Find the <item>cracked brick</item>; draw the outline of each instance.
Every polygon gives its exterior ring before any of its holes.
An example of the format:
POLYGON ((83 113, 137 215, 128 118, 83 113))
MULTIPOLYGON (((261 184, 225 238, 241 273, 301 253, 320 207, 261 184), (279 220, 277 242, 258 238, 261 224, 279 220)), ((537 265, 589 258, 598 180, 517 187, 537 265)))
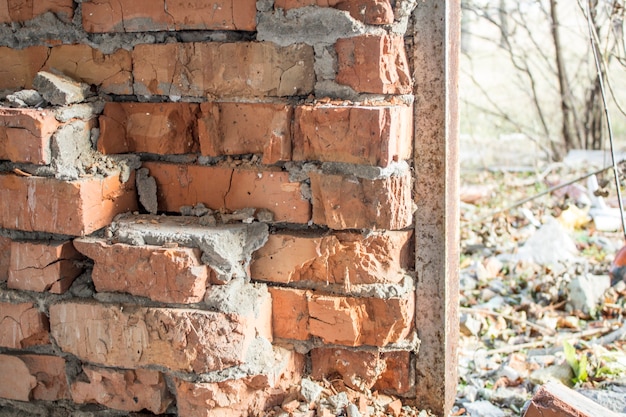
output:
POLYGON ((68 22, 72 19, 74 12, 73 0, 33 0, 29 1, 17 0, 5 0, 0 3, 0 23, 21 22, 27 21, 47 12, 55 13, 59 17, 68 22))
POLYGON ((0 108, 0 160, 9 160, 13 162, 18 162, 45 165, 51 163, 51 137, 60 125, 52 111, 33 109, 18 109, 0 108))
POLYGON ((45 315, 41 312, 31 302, 19 303, 15 304, 7 302, 0 302, 0 346, 15 349, 22 349, 32 346, 49 344, 49 328, 48 321, 45 315))

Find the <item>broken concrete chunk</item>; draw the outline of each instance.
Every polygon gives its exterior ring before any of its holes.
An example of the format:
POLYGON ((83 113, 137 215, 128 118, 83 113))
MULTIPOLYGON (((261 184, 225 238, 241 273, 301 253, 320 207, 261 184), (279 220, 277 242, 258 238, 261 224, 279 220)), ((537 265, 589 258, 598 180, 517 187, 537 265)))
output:
POLYGON ((610 277, 607 275, 596 275, 586 274, 574 277, 568 285, 569 296, 566 309, 581 312, 585 314, 595 315, 598 308, 603 299, 604 292, 610 288, 610 277))
POLYGON ((58 75, 43 71, 40 71, 35 77, 32 84, 45 100, 54 105, 67 105, 84 101, 88 96, 90 92, 90 86, 86 84, 78 82, 64 75, 58 75))
POLYGON ((10 107, 16 107, 20 108, 31 107, 36 107, 41 106, 44 102, 44 98, 35 90, 29 90, 21 90, 14 93, 6 96, 6 99, 10 107))
POLYGON ((157 186, 154 177, 149 176, 149 170, 146 168, 137 169, 136 181, 136 185, 140 203, 149 214, 156 214, 158 209, 157 194, 157 186))

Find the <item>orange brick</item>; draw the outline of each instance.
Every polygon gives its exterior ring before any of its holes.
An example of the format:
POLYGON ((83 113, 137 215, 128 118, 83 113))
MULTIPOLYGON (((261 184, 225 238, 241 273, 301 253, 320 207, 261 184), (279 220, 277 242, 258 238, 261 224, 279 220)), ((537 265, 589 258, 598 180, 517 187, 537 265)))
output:
POLYGON ((184 30, 231 30, 252 31, 256 30, 256 0, 220 0, 209 2, 201 0, 181 1, 183 0, 167 1, 166 6, 155 7, 153 0, 93 0, 83 4, 82 14, 83 20, 83 26, 87 32, 130 32, 184 30))
POLYGON ((49 344, 49 328, 46 316, 36 308, 33 304, 28 302, 16 304, 5 302, 0 302, 0 346, 15 349, 20 349, 37 345, 49 344))
POLYGON ((559 383, 551 382, 537 389, 523 417, 617 417, 621 415, 608 409, 577 392, 559 383))
POLYGON ((83 258, 74 248, 71 241, 13 241, 11 247, 11 259, 8 280, 8 288, 22 290, 42 292, 46 291, 57 294, 61 294, 67 291, 76 277, 82 273, 83 268, 77 265, 76 261, 83 258))
POLYGON ((412 220, 411 175, 407 173, 372 180, 356 178, 348 176, 310 172, 313 212, 313 223, 320 225, 325 225, 332 229, 338 230, 349 229, 379 229, 398 230, 411 226, 412 220))
POLYGON ((296 109, 296 120, 294 138, 293 159, 302 161, 306 160, 329 161, 386 166, 391 162, 410 158, 412 151, 412 107, 401 105, 360 106, 325 105, 299 105, 296 109))
POLYGON ((313 65, 313 50, 310 46, 302 44, 280 47, 272 43, 250 42, 236 43, 180 43, 137 45, 133 51, 135 94, 144 96, 157 95, 205 97, 210 94, 221 97, 244 96, 278 96, 305 95, 312 92, 315 80, 313 65))
POLYGON ((251 264, 251 275, 253 279, 285 284, 295 282, 309 283, 315 287, 336 284, 345 286, 347 290, 350 285, 383 283, 397 283, 402 280, 412 265, 412 231, 389 231, 372 233, 365 236, 361 233, 348 232, 325 235, 305 233, 274 234, 269 236, 267 243, 253 254, 253 260, 251 264))
POLYGON ((12 241, 10 238, 6 237, 0 235, 0 282, 4 282, 8 279, 10 260, 10 250, 12 241))
POLYGON ((311 291, 287 288, 275 287, 270 287, 269 290, 272 296, 272 319, 273 334, 275 338, 279 338, 301 340, 306 340, 310 338, 310 333, 308 329, 308 321, 309 317, 308 308, 308 298, 312 295, 311 291))
POLYGON ((99 368, 92 366, 84 366, 83 371, 87 381, 76 380, 71 387, 72 398, 75 403, 80 404, 91 403, 100 404, 109 408, 132 412, 136 412, 146 409, 156 414, 164 413, 173 400, 173 396, 169 393, 163 374, 157 371, 144 369, 128 370, 119 370, 99 368))
POLYGON ((63 20, 70 21, 73 16, 73 0, 35 0, 31 1, 15 0, 4 0, 0 2, 0 23, 23 22, 31 19, 47 12, 55 13, 59 17, 63 18, 63 20))
POLYGON ((360 0, 356 1, 352 0, 344 0, 338 2, 337 7, 338 9, 348 11, 353 18, 355 19, 371 25, 386 25, 393 24, 394 20, 394 16, 393 9, 389 0, 360 0))
POLYGON ((201 104, 202 115, 198 122, 198 132, 202 154, 209 156, 248 154, 263 154, 263 163, 272 164, 281 161, 291 161, 291 128, 293 113, 293 107, 285 104, 267 103, 211 102, 201 104))
POLYGON ((0 199, 3 203, 0 213, 0 227, 28 231, 39 231, 77 236, 88 234, 109 224, 114 216, 122 212, 136 210, 137 206, 134 179, 132 178, 126 183, 121 183, 117 175, 104 178, 91 177, 67 182, 45 177, 25 177, 9 174, 0 174, 0 199))
POLYGON ((17 162, 29 163, 45 165, 51 162, 50 140, 52 135, 60 125, 51 111, 43 111, 35 109, 18 109, 0 108, 0 158, 17 162))
POLYGON ((9 399, 27 402, 30 400, 30 392, 36 387, 37 383, 36 377, 31 374, 27 366, 18 357, 8 355, 0 354, 0 373, 5 377, 10 376, 12 383, 5 383, 0 384, 0 398, 4 398, 9 399))
POLYGON ((92 277, 97 292, 123 292, 145 297, 157 301, 173 303, 194 303, 202 301, 205 293, 210 272, 209 268, 200 261, 201 250, 192 248, 165 248, 157 246, 133 246, 121 243, 109 244, 103 239, 86 238, 74 240, 76 248, 95 262, 92 277))
POLYGON ((193 206, 200 203, 214 210, 224 209, 233 210, 251 207, 273 211, 275 221, 282 222, 305 223, 310 219, 310 203, 302 197, 301 183, 289 182, 289 173, 277 170, 264 170, 215 166, 184 165, 153 162, 146 162, 142 165, 148 169, 157 182, 159 210, 171 212, 179 212, 181 206, 193 206))
POLYGON ((405 339, 411 331, 414 314, 414 297, 412 293, 406 298, 380 299, 376 298, 356 298, 321 295, 314 295, 309 298, 308 306, 309 316, 309 329, 311 334, 320 338, 326 343, 353 346, 369 345, 382 347, 405 339))
POLYGON ((49 48, 42 46, 35 46, 22 49, 14 49, 7 47, 0 47, 0 62, 10 62, 12 65, 4 65, 0 66, 0 89, 15 90, 32 87, 32 82, 35 76, 43 67, 48 57, 49 48))
POLYGON ((30 374, 36 378, 36 385, 31 392, 30 396, 32 400, 53 401, 69 399, 69 392, 66 374, 66 361, 62 357, 47 355, 41 355, 30 354, 26 355, 19 355, 17 356, 26 366, 30 374))
POLYGON ((175 371, 201 373, 220 370, 243 364, 248 357, 252 343, 258 336, 271 338, 271 334, 267 334, 270 306, 268 301, 258 306, 260 312, 257 317, 253 311, 246 315, 189 309, 153 308, 125 305, 101 304, 90 302, 65 302, 50 306, 51 333, 61 350, 76 356, 81 360, 106 366, 133 369, 150 366, 161 366, 175 371))
POLYGON ((338 57, 338 72, 336 78, 337 83, 348 85, 358 92, 389 94, 409 94, 412 90, 412 83, 404 46, 404 41, 401 35, 362 35, 360 36, 340 39, 336 42, 335 46, 338 57))
POLYGON ((413 373, 414 366, 411 362, 411 353, 407 351, 390 351, 381 354, 381 358, 386 364, 385 369, 376 383, 374 388, 380 391, 395 394, 407 394, 414 388, 415 384, 413 373))
POLYGON ((99 151, 106 154, 141 152, 157 154, 183 154, 196 152, 198 147, 195 133, 198 105, 189 103, 127 103, 107 102, 103 114, 100 118, 100 134, 97 146, 99 151))
POLYGON ((52 47, 49 52, 49 56, 42 70, 49 70, 53 69, 78 81, 97 86, 100 91, 109 94, 129 95, 133 93, 132 84, 132 74, 131 53, 123 49, 119 49, 112 54, 105 54, 99 50, 83 44, 76 45, 63 45, 52 47))

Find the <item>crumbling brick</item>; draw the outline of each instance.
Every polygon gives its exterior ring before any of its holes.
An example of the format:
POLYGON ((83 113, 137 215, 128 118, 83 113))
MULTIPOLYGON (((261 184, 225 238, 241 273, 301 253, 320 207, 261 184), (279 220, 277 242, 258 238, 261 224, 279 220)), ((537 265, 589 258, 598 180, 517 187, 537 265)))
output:
POLYGON ((146 161, 143 165, 157 181, 159 210, 179 213, 182 206, 194 206, 202 202, 206 207, 216 210, 228 210, 232 211, 250 207, 272 211, 275 222, 307 223, 310 218, 310 203, 302 197, 302 184, 290 182, 288 173, 275 169, 261 170, 253 168, 234 168, 223 166, 205 166, 172 164, 146 161))
POLYGON ((67 291, 74 280, 84 269, 75 262, 83 258, 74 248, 72 241, 13 241, 11 245, 10 268, 8 278, 8 288, 14 289, 61 294, 67 291))
POLYGON ((173 396, 168 390, 163 374, 157 371, 144 369, 128 370, 118 370, 102 368, 91 366, 84 366, 83 371, 87 381, 77 380, 71 385, 71 393, 73 401, 79 404, 92 403, 99 404, 114 409, 131 412, 137 412, 145 409, 157 414, 164 413, 173 400, 173 396))
POLYGON ((336 78, 338 83, 347 85, 359 92, 387 94, 409 94, 412 89, 412 83, 404 46, 404 39, 398 35, 362 35, 355 37, 339 39, 335 45, 338 58, 338 72, 336 78))
POLYGON ((3 203, 0 213, 0 227, 28 231, 39 231, 77 236, 88 234, 109 224, 115 215, 127 211, 136 210, 137 206, 134 179, 122 184, 118 175, 101 178, 93 177, 70 181, 62 181, 52 178, 20 176, 3 172, 0 176, 0 199, 3 203))
POLYGON ((381 229, 396 230, 403 229, 411 225, 412 219, 411 176, 409 172, 376 179, 363 179, 345 175, 310 172, 313 212, 313 223, 320 225, 325 225, 334 230, 355 229, 381 229))
POLYGON ((190 103, 129 103, 107 102, 103 114, 100 118, 100 134, 97 147, 100 152, 107 154, 141 152, 165 155, 170 154, 183 154, 196 152, 198 147, 195 133, 198 105, 190 103))
POLYGON ((0 160, 9 160, 13 162, 20 162, 44 165, 51 163, 51 136, 56 131, 60 124, 56 119, 54 113, 49 110, 0 108, 0 160))
POLYGON ((312 91, 315 79, 313 67, 313 49, 306 45, 295 45, 280 47, 272 43, 178 43, 143 45, 137 45, 133 51, 133 72, 135 84, 135 94, 147 96, 153 95, 202 97, 213 95, 221 97, 248 96, 256 97, 271 96, 306 95, 312 91))
POLYGON ((95 262, 92 277, 97 292, 122 292, 145 297, 158 301, 169 303, 195 303, 203 300, 210 274, 210 269, 200 261, 201 253, 199 249, 179 247, 169 248, 148 245, 140 246, 133 246, 121 243, 110 244, 102 239, 87 238, 74 240, 76 248, 95 262))
POLYGON ((46 316, 41 312, 31 302, 18 303, 0 302, 0 346, 15 349, 22 349, 32 346, 49 344, 49 325, 46 316))
POLYGON ((412 150, 412 108, 404 105, 361 106, 357 105, 307 105, 297 107, 294 138, 293 159, 300 161, 309 160, 343 162, 347 163, 376 165, 385 167, 391 162, 410 158, 412 150))
POLYGON ((219 0, 208 3, 202 0, 184 1, 168 1, 165 6, 155 7, 151 0, 94 0, 83 4, 82 16, 83 20, 83 27, 89 32, 129 32, 152 31, 181 30, 229 30, 252 31, 256 29, 256 0, 219 0))
POLYGON ((266 164, 273 164, 280 161, 291 161, 291 135, 293 111, 293 107, 287 104, 269 103, 209 102, 201 105, 202 115, 198 122, 198 132, 202 154, 208 156, 214 156, 248 154, 262 154, 262 162, 266 164))
MULTIPOLYGON (((251 313, 247 316, 231 313, 223 313, 190 309, 160 308, 150 308, 127 304, 122 305, 72 301, 50 305, 51 334, 61 349, 85 361, 106 366, 133 369, 149 366, 160 366, 176 371, 202 373, 224 369, 245 363, 248 353, 248 348, 258 335, 272 339, 265 329, 271 328, 264 322, 270 315, 261 312, 258 317, 251 313)), ((257 307, 265 312, 272 308, 268 302, 257 307)))
POLYGON ((30 396, 31 400, 54 401, 68 399, 70 398, 66 373, 66 362, 64 358, 58 356, 49 355, 27 354, 15 356, 25 364, 30 374, 36 378, 36 385, 31 391, 30 396))
POLYGON ((5 376, 11 376, 11 383, 6 383, 0 384, 0 398, 12 399, 22 401, 29 401, 31 392, 37 384, 37 380, 30 372, 27 366, 18 357, 8 355, 0 354, 0 373, 5 376))

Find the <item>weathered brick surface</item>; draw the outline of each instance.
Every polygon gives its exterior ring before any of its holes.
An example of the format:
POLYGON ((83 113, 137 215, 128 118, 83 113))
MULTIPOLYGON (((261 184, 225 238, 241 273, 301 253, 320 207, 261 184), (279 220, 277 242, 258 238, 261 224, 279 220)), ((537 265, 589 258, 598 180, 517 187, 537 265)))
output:
POLYGON ((35 46, 22 49, 14 49, 7 47, 0 47, 0 62, 10 62, 12 65, 4 65, 0 66, 0 90, 5 89, 11 89, 30 88, 35 75, 44 65, 48 56, 49 48, 42 46, 35 46))
POLYGON ((313 67, 313 49, 306 45, 295 45, 280 47, 272 43, 251 43, 178 43, 147 45, 137 45, 133 51, 135 93, 141 95, 187 96, 202 97, 213 95, 221 97, 244 96, 273 96, 306 95, 312 91, 315 78, 313 67))
POLYGON ((338 83, 347 85, 360 92, 391 94, 407 94, 411 92, 412 83, 404 46, 404 39, 398 35, 362 35, 355 37, 339 39, 335 45, 338 58, 338 72, 336 78, 338 83))
POLYGON ((78 404, 95 403, 114 409, 132 412, 136 412, 146 409, 157 414, 163 413, 172 402, 173 397, 168 390, 163 374, 157 371, 144 369, 128 370, 118 370, 84 366, 83 371, 87 381, 78 380, 71 385, 71 393, 73 401, 78 404))
POLYGON ((37 380, 30 372, 27 366, 18 357, 14 356, 0 354, 0 374, 5 378, 10 375, 11 377, 11 383, 4 383, 0 384, 0 398, 10 399, 22 401, 29 401, 31 392, 37 384, 37 380))
POLYGON ((413 374, 414 365, 411 361, 411 353, 407 351, 390 351, 381 354, 381 359, 386 363, 386 368, 381 375, 374 387, 376 389, 396 394, 407 394, 415 387, 415 378, 413 374))
POLYGON ((151 31, 180 30, 232 30, 253 31, 256 27, 256 0, 221 0, 210 2, 199 0, 184 1, 180 0, 169 1, 163 6, 156 7, 151 0, 94 0, 83 4, 83 27, 89 32, 128 32, 151 31))
POLYGON ((74 8, 72 0, 33 0, 29 1, 17 0, 4 0, 0 2, 0 23, 17 22, 24 22, 47 12, 51 12, 68 21, 73 17, 74 8))
POLYGON ((268 164, 291 160, 291 135, 293 111, 293 107, 285 104, 267 103, 210 102, 201 104, 202 115, 198 122, 198 132, 202 154, 209 156, 248 154, 263 154, 262 162, 268 164))
POLYGON ((323 105, 300 106, 296 108, 296 119, 294 136, 293 159, 301 161, 307 160, 330 161, 386 166, 391 162, 410 158, 412 150, 412 107, 401 105, 361 106, 357 105, 323 105))
POLYGON ((195 133, 198 105, 189 103, 127 103, 107 102, 103 114, 100 118, 100 134, 97 146, 99 151, 106 154, 141 152, 159 154, 183 154, 196 152, 198 147, 195 133))
POLYGON ((412 232, 408 231, 372 233, 366 236, 360 233, 347 232, 324 235, 305 233, 287 233, 270 235, 267 243, 260 249, 254 253, 251 265, 251 275, 253 279, 278 283, 307 282, 318 283, 322 285, 335 284, 348 285, 383 283, 397 283, 403 278, 412 264, 412 232))
MULTIPOLYGON (((270 327, 264 322, 256 322, 266 320, 267 314, 260 314, 258 319, 252 314, 247 316, 189 309, 153 308, 139 307, 135 305, 111 305, 81 302, 67 302, 50 306, 51 334, 63 351, 73 354, 85 361, 106 366, 132 369, 154 365, 178 371, 204 373, 242 364, 245 360, 250 343, 259 335, 272 338, 263 330, 270 327)), ((270 305, 263 304, 259 309, 271 309, 270 305)))
POLYGON ((571 389, 559 383, 551 382, 537 389, 523 417, 617 417, 621 415, 606 408, 571 389))
POLYGON ((55 401, 70 398, 66 373, 66 361, 61 357, 49 355, 43 355, 27 354, 17 356, 26 366, 30 374, 36 378, 36 384, 30 394, 31 399, 35 400, 50 401, 55 401))
POLYGON ((273 5, 277 9, 282 9, 286 10, 314 5, 321 7, 334 7, 340 10, 348 11, 353 18, 367 24, 378 25, 389 24, 393 23, 394 17, 393 10, 388 0, 276 0, 273 5))
POLYGON ((194 303, 199 302, 203 299, 210 274, 209 268, 200 261, 201 253, 199 249, 179 247, 173 248, 165 248, 157 246, 133 246, 120 243, 110 244, 101 239, 86 238, 74 240, 75 247, 85 255, 94 260, 94 266, 92 277, 97 292, 122 292, 150 298, 156 301, 175 303, 194 303))
POLYGON ((142 165, 148 169, 157 182, 159 211, 179 212, 181 206, 192 206, 201 203, 212 209, 236 210, 249 207, 267 209, 273 212, 275 221, 282 222, 305 223, 310 220, 310 203, 302 197, 301 184, 289 182, 289 173, 276 170, 238 169, 222 166, 209 166, 185 165, 151 162, 146 162, 142 165))
POLYGON ((305 340, 313 336, 318 337, 326 343, 348 346, 385 346, 405 339, 411 331, 414 312, 414 298, 412 294, 404 298, 385 299, 369 298, 357 298, 315 294, 308 290, 275 287, 270 290, 273 298, 273 314, 274 336, 278 338, 305 340))
POLYGON ((0 227, 28 231, 39 231, 78 236, 88 234, 109 224, 116 214, 127 211, 136 210, 137 206, 134 181, 132 177, 127 183, 121 183, 117 176, 102 178, 91 177, 73 181, 62 181, 51 178, 37 177, 24 177, 6 173, 0 175, 0 199, 3 203, 0 207, 0 227))
POLYGON ((313 222, 336 230, 351 229, 383 229, 396 230, 405 228, 411 225, 412 219, 411 177, 409 171, 403 174, 372 180, 348 177, 350 176, 310 172, 313 212, 313 222))
POLYGON ((11 253, 10 251, 12 240, 9 238, 0 235, 0 282, 7 281, 9 272, 10 258, 11 253))
POLYGON ((13 241, 11 247, 10 267, 8 279, 8 288, 22 290, 42 292, 46 291, 58 294, 64 293, 69 288, 76 277, 84 270, 75 262, 83 258, 74 248, 71 241, 13 241))
POLYGON ((13 304, 6 302, 0 302, 0 346, 9 348, 18 349, 39 345, 49 344, 49 325, 46 316, 36 308, 33 304, 29 302, 13 304))
POLYGON ((52 111, 32 109, 20 109, 0 108, 0 160, 38 164, 49 164, 51 160, 50 138, 59 126, 52 111))

